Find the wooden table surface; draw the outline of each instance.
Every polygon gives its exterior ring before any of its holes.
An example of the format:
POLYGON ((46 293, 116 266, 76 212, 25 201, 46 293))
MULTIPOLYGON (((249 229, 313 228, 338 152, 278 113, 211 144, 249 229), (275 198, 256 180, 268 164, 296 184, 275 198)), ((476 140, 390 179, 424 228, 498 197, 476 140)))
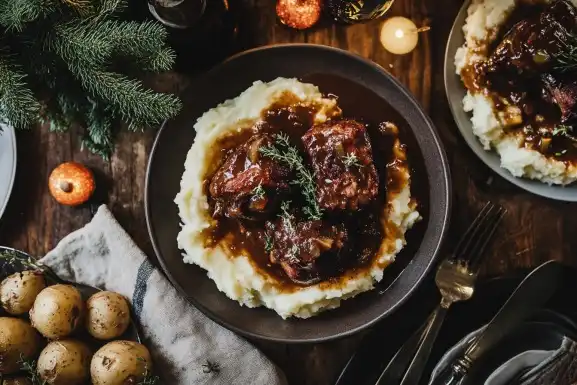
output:
MULTIPOLYGON (((273 0, 237 0, 242 7, 239 18, 239 49, 284 42, 303 42, 329 45, 346 49, 377 62, 407 86, 431 115, 443 139, 452 169, 454 195, 453 234, 468 224, 484 202, 489 199, 506 207, 508 214, 489 252, 490 256, 484 270, 486 275, 498 275, 539 264, 552 258, 577 266, 577 209, 575 205, 543 199, 523 191, 491 172, 471 151, 460 136, 450 114, 443 87, 443 57, 449 30, 463 0, 396 0, 389 14, 409 17, 419 25, 431 25, 431 31, 422 34, 418 48, 407 56, 390 55, 380 46, 378 38, 380 21, 351 26, 338 26, 327 23, 308 32, 291 31, 277 22, 273 0)), ((88 222, 92 216, 88 208, 68 208, 56 204, 50 196, 47 187, 47 177, 51 170, 62 162, 73 160, 86 164, 98 172, 106 182, 100 185, 108 192, 108 204, 120 222, 137 243, 150 257, 154 258, 145 223, 143 196, 146 164, 156 130, 139 133, 124 132, 119 135, 117 149, 109 163, 81 150, 79 129, 65 134, 51 133, 43 128, 18 133, 18 173, 13 195, 7 212, 0 224, 0 244, 22 249, 39 256, 53 248, 61 238, 88 222)), ((331 384, 361 338, 357 336, 326 344, 298 346, 258 343, 261 348, 286 371, 292 385, 326 385, 331 384)), ((182 88, 186 83, 186 76, 182 76, 172 87, 182 88)), ((165 77, 158 77, 157 84, 164 85, 165 77)), ((456 238, 449 236, 449 244, 456 238)))

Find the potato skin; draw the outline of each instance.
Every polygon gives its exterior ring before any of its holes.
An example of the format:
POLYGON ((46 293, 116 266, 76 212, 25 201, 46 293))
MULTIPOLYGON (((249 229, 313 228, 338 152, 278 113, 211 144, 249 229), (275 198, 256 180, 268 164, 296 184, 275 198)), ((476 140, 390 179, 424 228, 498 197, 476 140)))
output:
POLYGON ((42 380, 51 385, 81 385, 86 383, 90 375, 90 367, 91 351, 84 343, 74 340, 60 340, 51 342, 43 349, 38 359, 37 371, 42 380))
POLYGON ((74 286, 58 284, 46 288, 38 295, 30 312, 30 319, 33 326, 44 336, 49 339, 61 339, 70 335, 81 325, 85 310, 85 306, 80 292, 74 286))
POLYGON ((117 293, 108 291, 102 291, 91 296, 87 302, 87 310, 85 324, 87 331, 94 337, 101 340, 110 340, 120 337, 126 330, 130 323, 130 308, 128 302, 125 297, 117 293))
POLYGON ((94 385, 122 385, 130 383, 138 383, 143 380, 146 375, 152 372, 152 363, 150 354, 147 348, 143 345, 135 342, 119 340, 111 342, 105 345, 96 352, 92 359, 90 370, 92 383, 94 385))
POLYGON ((26 321, 16 318, 0 317, 0 374, 6 375, 14 373, 20 370, 20 363, 21 359, 28 360, 33 360, 40 349, 41 339, 37 332, 26 321))
POLYGON ((44 275, 39 271, 25 271, 13 274, 4 279, 0 284, 0 302, 4 310, 11 315, 21 315, 29 312, 32 307, 37 296, 46 286, 44 275))

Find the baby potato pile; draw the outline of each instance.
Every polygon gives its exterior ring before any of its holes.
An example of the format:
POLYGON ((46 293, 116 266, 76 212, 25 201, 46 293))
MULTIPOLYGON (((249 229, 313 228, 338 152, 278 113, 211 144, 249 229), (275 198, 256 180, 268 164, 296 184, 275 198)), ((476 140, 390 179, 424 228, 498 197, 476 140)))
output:
POLYGON ((34 385, 38 384, 61 385, 116 385, 148 383, 153 366, 150 353, 144 345, 132 341, 118 340, 130 326, 130 308, 127 300, 121 294, 105 291, 95 293, 85 303, 80 292, 75 286, 62 284, 48 285, 43 273, 39 271, 24 271, 7 276, 0 284, 0 303, 2 310, 0 314, 0 385, 34 385), (97 349, 78 338, 85 332, 104 345, 97 349))

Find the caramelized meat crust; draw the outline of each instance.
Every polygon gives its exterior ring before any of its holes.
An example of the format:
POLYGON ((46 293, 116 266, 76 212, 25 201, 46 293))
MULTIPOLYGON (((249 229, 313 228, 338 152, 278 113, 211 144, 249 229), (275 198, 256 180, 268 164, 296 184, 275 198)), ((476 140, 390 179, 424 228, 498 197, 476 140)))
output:
POLYGON ((213 216, 218 217, 225 216, 230 218, 255 220, 264 218, 272 212, 276 210, 281 199, 289 190, 289 177, 290 171, 285 167, 270 159, 263 156, 259 153, 259 147, 271 145, 273 139, 266 135, 260 135, 252 138, 247 142, 233 151, 214 175, 209 186, 210 197, 215 200, 213 216))
POLYGON ((339 261, 339 254, 343 249, 348 238, 346 229, 343 224, 331 225, 321 220, 313 221, 297 221, 294 216, 284 216, 276 221, 267 223, 267 234, 272 240, 272 249, 270 253, 270 259, 271 263, 280 265, 288 277, 295 283, 308 285, 321 281, 322 264, 336 265, 339 261))
POLYGON ((354 120, 337 120, 314 126, 303 135, 302 140, 315 174, 317 189, 317 197, 320 207, 327 210, 357 210, 374 200, 378 196, 379 183, 378 176, 373 161, 371 146, 365 125, 354 120))

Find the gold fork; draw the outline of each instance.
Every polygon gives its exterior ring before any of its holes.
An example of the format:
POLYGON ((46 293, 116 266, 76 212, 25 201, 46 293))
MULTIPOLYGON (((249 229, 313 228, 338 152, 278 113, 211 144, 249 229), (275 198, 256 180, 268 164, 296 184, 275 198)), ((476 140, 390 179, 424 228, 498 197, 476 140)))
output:
POLYGON ((489 202, 484 207, 460 240, 453 253, 439 265, 436 275, 435 280, 442 297, 440 304, 429 319, 426 326, 419 339, 417 334, 402 347, 385 369, 377 381, 376 385, 389 385, 395 383, 402 385, 417 385, 420 381, 425 366, 428 360, 431 350, 448 310, 453 303, 470 299, 474 292, 475 283, 485 250, 507 210, 501 207, 489 202), (408 369, 404 372, 407 360, 411 360, 408 369), (405 372, 400 383, 399 377, 405 372))

